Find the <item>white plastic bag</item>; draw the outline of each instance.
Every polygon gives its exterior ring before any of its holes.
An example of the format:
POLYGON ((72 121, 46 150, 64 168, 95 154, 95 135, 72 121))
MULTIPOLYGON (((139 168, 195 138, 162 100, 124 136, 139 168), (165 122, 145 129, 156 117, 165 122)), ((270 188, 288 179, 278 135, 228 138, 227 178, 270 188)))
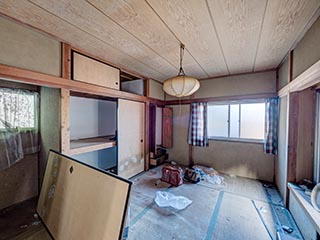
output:
POLYGON ((157 190, 155 200, 156 204, 160 207, 170 207, 174 208, 178 210, 181 210, 185 208, 191 204, 192 202, 191 200, 185 197, 181 196, 176 196, 173 194, 168 192, 158 191, 157 190))
POLYGON ((217 175, 209 176, 210 175, 206 176, 206 181, 212 184, 216 184, 220 185, 223 184, 224 180, 225 179, 221 176, 217 175))

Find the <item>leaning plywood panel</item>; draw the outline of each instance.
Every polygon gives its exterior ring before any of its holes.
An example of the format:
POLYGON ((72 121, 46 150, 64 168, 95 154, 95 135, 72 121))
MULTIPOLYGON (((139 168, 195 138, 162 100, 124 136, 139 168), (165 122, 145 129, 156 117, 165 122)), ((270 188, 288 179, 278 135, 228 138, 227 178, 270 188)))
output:
POLYGON ((50 151, 45 175, 41 191, 37 208, 38 213, 52 235, 57 240, 75 239, 80 240, 108 240, 121 239, 125 216, 131 184, 132 183, 109 173, 95 169, 70 158, 55 152, 50 151))
POLYGON ((76 80, 94 84, 97 85, 115 89, 119 90, 119 83, 120 73, 119 69, 117 69, 100 62, 77 53, 73 53, 73 79, 76 80))
POLYGON ((118 174, 123 177, 129 178, 143 171, 144 171, 144 139, 145 117, 145 107, 144 103, 125 100, 120 99, 118 103, 118 170, 118 174))

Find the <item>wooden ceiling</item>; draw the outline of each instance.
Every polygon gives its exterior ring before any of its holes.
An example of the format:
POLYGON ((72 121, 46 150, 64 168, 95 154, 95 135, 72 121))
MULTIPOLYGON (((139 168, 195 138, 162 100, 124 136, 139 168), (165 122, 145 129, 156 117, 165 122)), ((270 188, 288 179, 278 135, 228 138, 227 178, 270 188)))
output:
POLYGON ((320 6, 320 0, 53 0, 0 0, 0 13, 50 34, 65 42, 114 64, 141 74, 147 77, 162 81, 177 74, 179 65, 179 47, 180 41, 186 45, 186 50, 183 63, 186 74, 201 78, 265 70, 275 68, 279 65, 297 39, 301 36, 313 16, 317 13, 320 6))

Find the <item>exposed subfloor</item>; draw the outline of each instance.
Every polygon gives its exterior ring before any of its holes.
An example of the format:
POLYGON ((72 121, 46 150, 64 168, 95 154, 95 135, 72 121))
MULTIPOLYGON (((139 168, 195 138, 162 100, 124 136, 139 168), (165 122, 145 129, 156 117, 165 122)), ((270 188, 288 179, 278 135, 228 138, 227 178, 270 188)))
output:
MULTIPOLYGON (((192 239, 196 240, 253 239, 269 239, 276 240, 276 231, 298 239, 302 238, 288 210, 283 207, 283 201, 275 187, 269 184, 250 179, 223 175, 225 181, 220 185, 203 181, 197 184, 185 183, 178 187, 171 187, 159 181, 161 174, 161 166, 142 174, 132 179, 133 183, 131 196, 128 222, 129 228, 127 240, 141 240, 145 239, 156 240, 192 239), (193 201, 186 209, 180 211, 169 208, 161 208, 157 206, 154 200, 157 191, 167 191, 176 195, 184 196, 193 201), (287 226, 293 233, 287 233, 282 227, 287 226)), ((0 211, 0 240, 8 239, 45 240, 51 239, 42 224, 33 216, 36 205, 36 198, 4 210, 0 211)))

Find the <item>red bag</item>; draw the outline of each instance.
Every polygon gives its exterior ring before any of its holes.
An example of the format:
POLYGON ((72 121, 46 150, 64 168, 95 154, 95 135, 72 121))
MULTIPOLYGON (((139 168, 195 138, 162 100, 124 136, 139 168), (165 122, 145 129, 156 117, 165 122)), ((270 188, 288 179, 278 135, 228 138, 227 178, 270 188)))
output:
POLYGON ((182 184, 183 182, 183 170, 180 168, 178 168, 170 166, 164 166, 162 169, 162 176, 161 180, 170 184, 174 186, 178 186, 182 184))

